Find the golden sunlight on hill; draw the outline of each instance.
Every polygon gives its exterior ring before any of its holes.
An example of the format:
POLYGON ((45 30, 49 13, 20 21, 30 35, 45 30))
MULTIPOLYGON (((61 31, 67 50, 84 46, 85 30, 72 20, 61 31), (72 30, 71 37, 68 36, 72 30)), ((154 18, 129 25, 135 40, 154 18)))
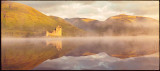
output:
POLYGON ((96 19, 81 19, 86 22, 94 21, 96 19))

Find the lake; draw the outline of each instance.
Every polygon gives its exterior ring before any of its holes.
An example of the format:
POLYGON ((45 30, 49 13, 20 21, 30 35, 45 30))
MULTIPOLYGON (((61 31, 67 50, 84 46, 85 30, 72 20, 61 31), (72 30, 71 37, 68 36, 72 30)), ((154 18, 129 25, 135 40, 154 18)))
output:
POLYGON ((116 36, 114 37, 79 37, 57 38, 2 38, 1 53, 1 60, 2 70, 133 70, 131 69, 138 70, 158 70, 159 68, 159 36, 116 36))

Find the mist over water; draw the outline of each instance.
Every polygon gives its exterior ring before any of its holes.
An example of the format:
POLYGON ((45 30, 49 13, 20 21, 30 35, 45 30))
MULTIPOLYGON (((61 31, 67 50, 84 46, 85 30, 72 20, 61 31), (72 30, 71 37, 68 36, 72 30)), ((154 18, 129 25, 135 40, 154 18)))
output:
POLYGON ((33 70, 31 69, 38 70, 42 70, 40 69, 49 70, 54 70, 56 69, 61 70, 66 69, 81 70, 85 69, 94 70, 98 69, 103 70, 108 70, 123 69, 127 70, 134 69, 140 69, 144 70, 149 69, 158 69, 159 65, 159 37, 157 36, 110 36, 106 37, 72 37, 52 38, 2 38, 2 68, 4 70, 17 70, 22 69, 33 70))

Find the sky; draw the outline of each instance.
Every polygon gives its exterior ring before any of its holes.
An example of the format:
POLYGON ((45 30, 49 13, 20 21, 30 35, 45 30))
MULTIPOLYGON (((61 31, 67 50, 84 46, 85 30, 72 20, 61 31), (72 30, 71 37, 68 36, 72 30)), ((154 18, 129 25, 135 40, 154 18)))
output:
POLYGON ((159 2, 157 1, 13 1, 20 3, 25 4, 32 7, 46 15, 51 16, 57 16, 63 18, 87 18, 94 19, 98 20, 103 21, 112 16, 119 15, 119 14, 123 14, 139 16, 150 17, 159 20, 159 2))

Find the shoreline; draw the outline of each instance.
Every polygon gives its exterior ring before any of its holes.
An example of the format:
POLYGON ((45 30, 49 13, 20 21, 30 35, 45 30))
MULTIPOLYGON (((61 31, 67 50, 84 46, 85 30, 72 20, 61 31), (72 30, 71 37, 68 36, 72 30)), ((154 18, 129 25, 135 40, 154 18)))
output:
POLYGON ((107 40, 112 39, 123 39, 121 40, 128 39, 126 40, 131 39, 137 38, 135 39, 139 38, 139 39, 152 38, 150 39, 154 38, 159 39, 159 36, 110 36, 96 37, 98 36, 94 37, 96 36, 92 37, 93 36, 89 37, 27 37, 29 38, 21 37, 1 37, 1 40, 14 40, 23 39, 27 40, 25 39, 30 40, 30 39, 33 40, 55 40, 68 39, 80 39, 84 40, 93 39, 91 40, 98 39, 109 39, 107 40))

